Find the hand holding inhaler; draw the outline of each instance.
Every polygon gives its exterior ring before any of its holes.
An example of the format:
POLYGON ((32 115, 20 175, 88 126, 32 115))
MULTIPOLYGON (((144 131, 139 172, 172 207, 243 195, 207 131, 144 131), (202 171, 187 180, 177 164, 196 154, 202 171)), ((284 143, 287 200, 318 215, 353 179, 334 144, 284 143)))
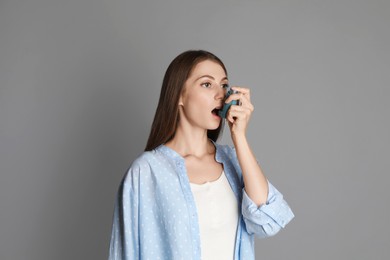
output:
MULTIPOLYGON (((224 105, 223 107, 218 113, 221 118, 226 118, 228 110, 230 109, 231 105, 238 105, 239 103, 239 101, 237 100, 232 100, 232 101, 228 103, 224 103, 224 105)), ((226 94, 224 100, 226 100, 231 94, 235 94, 239 92, 235 90, 234 90, 230 88, 229 89, 226 94)))

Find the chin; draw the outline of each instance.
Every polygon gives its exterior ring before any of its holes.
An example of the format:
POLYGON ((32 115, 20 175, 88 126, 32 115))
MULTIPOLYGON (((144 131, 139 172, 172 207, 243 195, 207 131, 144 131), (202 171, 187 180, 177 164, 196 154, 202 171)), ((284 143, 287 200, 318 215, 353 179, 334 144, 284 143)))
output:
POLYGON ((214 130, 218 129, 221 124, 221 121, 219 124, 215 124, 209 125, 211 126, 206 129, 210 130, 214 130))

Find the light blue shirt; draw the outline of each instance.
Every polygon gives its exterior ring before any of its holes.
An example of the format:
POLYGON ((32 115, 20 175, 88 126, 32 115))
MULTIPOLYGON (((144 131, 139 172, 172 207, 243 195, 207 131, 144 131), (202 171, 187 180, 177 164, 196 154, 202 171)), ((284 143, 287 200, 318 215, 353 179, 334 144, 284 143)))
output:
MULTIPOLYGON (((201 255, 199 226, 196 206, 186 171, 184 158, 163 144, 153 150, 145 152, 138 157, 132 164, 121 183, 117 196, 114 213, 109 255, 109 260, 138 260, 201 260, 201 255)), ((279 191, 269 183, 269 190, 267 203, 258 207, 248 196, 245 191, 241 171, 234 147, 216 144, 216 161, 222 163, 226 176, 239 203, 241 213, 237 230, 234 254, 234 260, 248 260, 255 259, 254 236, 265 237, 274 235, 290 221, 294 216, 290 208, 279 191)))

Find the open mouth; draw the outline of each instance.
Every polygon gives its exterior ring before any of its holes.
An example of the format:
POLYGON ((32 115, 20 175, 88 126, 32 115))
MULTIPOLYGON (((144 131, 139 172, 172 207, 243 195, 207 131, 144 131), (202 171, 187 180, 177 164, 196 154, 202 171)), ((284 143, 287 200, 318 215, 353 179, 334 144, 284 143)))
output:
POLYGON ((213 114, 217 116, 219 116, 219 111, 222 109, 219 107, 215 108, 210 112, 213 114))

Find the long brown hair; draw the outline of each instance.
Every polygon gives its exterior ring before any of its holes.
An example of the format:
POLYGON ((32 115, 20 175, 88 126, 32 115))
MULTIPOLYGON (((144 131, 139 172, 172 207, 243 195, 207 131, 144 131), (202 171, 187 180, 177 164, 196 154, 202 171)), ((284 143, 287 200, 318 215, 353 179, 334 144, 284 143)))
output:
MULTIPOLYGON (((222 61, 216 56, 208 51, 200 50, 190 50, 180 54, 171 62, 166 71, 163 81, 158 104, 145 150, 146 151, 150 151, 158 146, 167 142, 174 137, 179 119, 179 115, 178 102, 186 81, 189 77, 194 67, 200 62, 207 60, 213 61, 220 64, 227 76, 227 71, 222 61)), ((207 135, 211 140, 216 141, 223 127, 222 119, 221 123, 217 129, 212 130, 208 130, 207 135)))

